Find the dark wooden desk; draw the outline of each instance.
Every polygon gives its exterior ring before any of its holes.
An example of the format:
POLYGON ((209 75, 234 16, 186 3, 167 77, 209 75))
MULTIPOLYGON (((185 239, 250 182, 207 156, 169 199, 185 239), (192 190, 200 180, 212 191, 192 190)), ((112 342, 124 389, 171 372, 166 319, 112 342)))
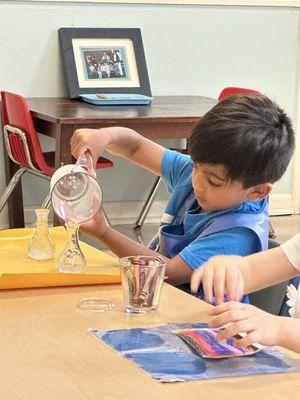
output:
MULTIPOLYGON (((200 96, 157 96, 149 106, 95 106, 85 103, 64 98, 29 98, 28 102, 37 131, 48 136, 55 138, 56 142, 56 152, 55 167, 73 162, 70 150, 70 139, 75 129, 84 127, 95 128, 113 126, 124 126, 136 130, 145 137, 157 139, 188 138, 191 129, 198 120, 202 116, 218 102, 214 99, 200 96)), ((10 198, 9 215, 10 227, 24 227, 22 192, 18 187, 10 198)), ((16 169, 11 163, 6 162, 7 177, 8 181, 16 169)))

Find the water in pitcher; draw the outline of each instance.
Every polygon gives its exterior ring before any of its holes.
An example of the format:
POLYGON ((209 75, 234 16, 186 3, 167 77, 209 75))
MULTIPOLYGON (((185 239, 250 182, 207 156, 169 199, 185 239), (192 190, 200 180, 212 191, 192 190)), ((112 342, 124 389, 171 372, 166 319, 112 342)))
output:
POLYGON ((80 224, 92 218, 97 212, 100 209, 102 201, 102 192, 101 187, 95 177, 96 175, 93 166, 89 167, 92 163, 90 154, 85 153, 85 155, 81 156, 75 165, 65 165, 59 168, 54 174, 51 179, 51 199, 54 210, 59 217, 65 221, 71 221, 75 223, 80 224))
POLYGON ((100 208, 102 201, 102 192, 100 186, 95 178, 84 172, 71 172, 60 179, 54 187, 52 193, 52 205, 57 215, 65 221, 71 221, 80 224, 92 218, 100 208))

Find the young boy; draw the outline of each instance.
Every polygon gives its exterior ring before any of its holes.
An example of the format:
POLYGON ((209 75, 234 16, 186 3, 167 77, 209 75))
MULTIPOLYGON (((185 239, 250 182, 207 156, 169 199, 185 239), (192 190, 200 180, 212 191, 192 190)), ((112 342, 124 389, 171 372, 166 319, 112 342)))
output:
MULTIPOLYGON (((286 347, 294 351, 300 352, 300 320, 296 318, 290 318, 271 315, 253 306, 237 302, 241 297, 243 293, 249 293, 294 277, 300 274, 300 233, 280 247, 246 257, 232 256, 215 256, 192 275, 191 284, 192 291, 196 292, 201 281, 204 288, 206 302, 210 302, 214 295, 218 305, 208 312, 213 317, 210 322, 211 327, 227 326, 217 335, 220 341, 244 331, 247 335, 242 339, 235 341, 239 346, 246 347, 256 342, 266 345, 278 345, 286 347), (222 304, 225 292, 229 300, 236 300, 222 304)), ((296 311, 300 317, 300 298, 294 306, 296 311)))
POLYGON ((189 282, 192 272, 214 255, 223 254, 247 255, 267 248, 268 232, 268 221, 267 198, 273 183, 282 176, 290 160, 294 147, 294 135, 289 118, 278 106, 265 96, 233 96, 219 103, 204 116, 193 129, 189 142, 190 157, 167 149, 147 139, 130 129, 118 127, 99 129, 80 129, 75 132, 71 141, 72 153, 76 158, 89 148, 95 162, 103 150, 123 157, 157 174, 163 176, 171 193, 171 196, 162 220, 159 236, 148 248, 128 238, 106 224, 102 212, 98 213, 96 217, 82 226, 82 230, 94 236, 100 240, 119 257, 136 254, 153 255, 157 252, 166 260, 168 282, 175 285, 181 285, 189 282))

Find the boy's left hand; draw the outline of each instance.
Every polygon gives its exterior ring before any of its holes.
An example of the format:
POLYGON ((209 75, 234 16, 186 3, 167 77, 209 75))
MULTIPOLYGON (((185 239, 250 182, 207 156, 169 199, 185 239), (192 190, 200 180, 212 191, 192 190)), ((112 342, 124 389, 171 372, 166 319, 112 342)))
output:
POLYGON ((237 346, 245 348, 255 343, 272 346, 278 344, 280 338, 282 318, 268 313, 254 306, 237 302, 226 302, 207 311, 212 317, 208 325, 213 328, 220 327, 224 327, 219 333, 217 337, 219 341, 228 339, 242 332, 247 334, 243 339, 234 339, 237 346))
POLYGON ((80 232, 86 233, 97 238, 101 240, 101 238, 105 236, 106 233, 109 226, 107 222, 103 212, 101 208, 95 215, 93 218, 85 222, 80 225, 80 232))

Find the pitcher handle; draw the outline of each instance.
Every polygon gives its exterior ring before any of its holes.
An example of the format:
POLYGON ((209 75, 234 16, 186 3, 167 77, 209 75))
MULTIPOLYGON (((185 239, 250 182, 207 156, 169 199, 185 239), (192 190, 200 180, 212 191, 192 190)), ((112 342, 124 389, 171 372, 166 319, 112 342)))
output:
POLYGON ((91 152, 88 150, 86 150, 83 154, 79 156, 75 165, 85 168, 90 175, 92 175, 95 179, 96 175, 96 171, 94 163, 92 157, 91 152))

